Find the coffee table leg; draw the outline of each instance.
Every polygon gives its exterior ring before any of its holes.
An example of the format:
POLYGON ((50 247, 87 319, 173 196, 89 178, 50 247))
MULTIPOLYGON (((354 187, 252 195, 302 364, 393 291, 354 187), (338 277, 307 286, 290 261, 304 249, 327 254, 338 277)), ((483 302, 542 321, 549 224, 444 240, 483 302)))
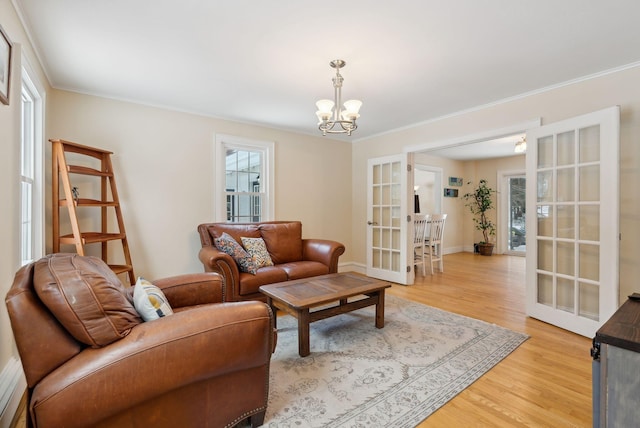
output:
POLYGON ((377 293, 378 299, 376 306, 376 317, 375 326, 378 328, 384 328, 384 310, 385 294, 385 290, 383 289, 377 293))
POLYGON ((298 327, 299 349, 299 355, 302 357, 308 356, 310 353, 310 342, 309 331, 310 327, 309 312, 309 308, 303 309, 298 312, 298 327))

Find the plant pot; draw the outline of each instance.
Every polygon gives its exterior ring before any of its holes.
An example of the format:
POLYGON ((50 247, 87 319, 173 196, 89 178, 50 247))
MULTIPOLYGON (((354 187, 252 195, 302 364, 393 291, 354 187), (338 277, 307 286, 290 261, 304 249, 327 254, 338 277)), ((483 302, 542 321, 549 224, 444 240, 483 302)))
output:
POLYGON ((489 243, 478 243, 478 248, 480 255, 487 256, 491 256, 493 251, 494 245, 495 244, 489 243))

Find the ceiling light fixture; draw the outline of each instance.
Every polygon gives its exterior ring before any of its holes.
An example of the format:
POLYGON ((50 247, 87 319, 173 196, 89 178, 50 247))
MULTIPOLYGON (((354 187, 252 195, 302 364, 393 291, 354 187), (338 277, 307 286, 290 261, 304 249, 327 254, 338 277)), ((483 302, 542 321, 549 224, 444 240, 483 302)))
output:
POLYGON ((362 102, 358 100, 349 100, 344 103, 344 108, 343 110, 341 99, 341 91, 343 80, 339 70, 346 65, 345 61, 338 59, 330 62, 330 66, 336 69, 336 75, 333 79, 334 93, 334 101, 326 99, 320 100, 315 103, 318 109, 316 113, 319 120, 318 126, 324 137, 327 134, 338 134, 345 133, 350 136, 352 132, 357 129, 356 119, 360 116, 359 112, 362 102))
POLYGON ((517 153, 525 153, 526 151, 527 144, 526 141, 526 137, 522 137, 522 140, 517 142, 515 145, 514 152, 517 153))

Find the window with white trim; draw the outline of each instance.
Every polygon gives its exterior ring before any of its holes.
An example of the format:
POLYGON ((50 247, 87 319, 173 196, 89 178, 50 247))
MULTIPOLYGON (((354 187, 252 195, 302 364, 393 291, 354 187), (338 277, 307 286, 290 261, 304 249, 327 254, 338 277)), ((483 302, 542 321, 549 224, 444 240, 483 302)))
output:
POLYGON ((21 264, 25 265, 43 256, 44 252, 43 214, 44 206, 42 153, 43 129, 43 91, 38 89, 29 72, 23 67, 22 74, 21 99, 21 176, 20 187, 21 209, 20 217, 21 221, 20 236, 21 250, 21 264))
POLYGON ((216 221, 236 222, 257 222, 273 219, 273 178, 272 173, 274 142, 250 140, 224 135, 217 135, 216 140, 217 167, 216 180, 216 221))

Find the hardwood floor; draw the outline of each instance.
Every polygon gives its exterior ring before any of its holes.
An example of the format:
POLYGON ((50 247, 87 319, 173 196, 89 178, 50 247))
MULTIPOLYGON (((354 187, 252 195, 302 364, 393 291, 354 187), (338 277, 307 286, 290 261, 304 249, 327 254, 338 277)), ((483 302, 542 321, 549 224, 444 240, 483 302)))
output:
POLYGON ((590 339, 525 316, 525 258, 497 255, 487 257, 466 253, 446 254, 444 262, 445 273, 417 277, 415 285, 410 286, 394 285, 388 293, 445 310, 499 325, 529 335, 529 339, 499 364, 419 425, 424 427, 587 427, 592 425, 590 339))

